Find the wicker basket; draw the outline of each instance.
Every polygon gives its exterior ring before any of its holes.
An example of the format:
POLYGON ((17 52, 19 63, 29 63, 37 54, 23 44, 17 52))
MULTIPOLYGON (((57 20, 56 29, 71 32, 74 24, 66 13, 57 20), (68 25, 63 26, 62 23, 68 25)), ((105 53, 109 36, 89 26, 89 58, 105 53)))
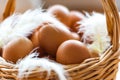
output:
MULTIPOLYGON (((68 80, 115 80, 117 71, 118 71, 119 55, 119 29, 120 24, 118 11, 115 4, 115 0, 101 0, 102 6, 103 4, 104 11, 106 15, 107 20, 108 32, 112 40, 111 42, 111 46, 106 50, 102 56, 95 58, 90 58, 86 60, 82 63, 81 64, 63 65, 63 66, 65 70, 69 75, 70 79, 69 77, 68 80)), ((20 80, 17 77, 18 69, 14 69, 15 64, 13 64, 6 62, 2 59, 0 59, 0 76, 2 80, 7 80, 5 79, 12 80, 20 80)), ((27 80, 54 80, 58 80, 58 78, 55 72, 51 72, 50 76, 46 78, 46 74, 47 75, 45 68, 44 70, 40 69, 37 69, 37 70, 30 73, 27 80)), ((14 4, 15 0, 8 0, 8 4, 6 6, 5 13, 4 11, 3 19, 4 19, 10 15, 14 10, 14 4)), ((26 80, 26 79, 27 78, 23 79, 21 80, 26 80)))

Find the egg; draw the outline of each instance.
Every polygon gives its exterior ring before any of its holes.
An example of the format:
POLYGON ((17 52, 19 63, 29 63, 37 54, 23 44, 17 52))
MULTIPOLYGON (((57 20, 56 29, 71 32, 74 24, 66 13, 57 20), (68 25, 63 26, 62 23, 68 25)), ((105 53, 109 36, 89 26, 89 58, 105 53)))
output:
POLYGON ((38 27, 34 30, 33 31, 30 37, 29 38, 32 42, 34 46, 34 48, 39 47, 40 43, 39 44, 38 33, 39 29, 43 26, 49 23, 50 22, 44 22, 40 24, 39 27, 38 27))
POLYGON ((2 57, 7 60, 10 61, 14 62, 14 63, 19 59, 24 57, 30 53, 31 50, 32 52, 33 46, 32 42, 27 38, 25 37, 19 37, 17 38, 16 38, 12 40, 6 45, 3 47, 3 53, 2 57))
POLYGON ((39 46, 40 45, 38 37, 38 31, 37 31, 33 33, 30 39, 32 41, 34 48, 39 46))
POLYGON ((67 29, 63 27, 65 26, 61 25, 54 25, 54 23, 51 23, 47 24, 41 27, 41 28, 38 33, 39 37, 40 46, 47 52, 45 53, 48 53, 54 56, 56 55, 56 52, 59 45, 63 42, 70 39, 76 39, 76 37, 72 35, 70 31, 67 29))
POLYGON ((69 19, 68 21, 69 17, 69 9, 66 7, 62 5, 54 5, 50 7, 47 9, 48 12, 54 15, 55 15, 55 17, 63 23, 68 26, 69 24, 69 19))
POLYGON ((67 65, 72 64, 78 64, 82 62, 86 59, 90 58, 91 57, 88 49, 82 42, 75 40, 68 40, 64 42, 59 46, 59 47, 56 54, 56 61, 59 63, 67 65))
POLYGON ((69 27, 72 28, 75 32, 76 30, 75 26, 76 28, 77 26, 75 25, 79 25, 78 24, 77 22, 78 22, 85 18, 85 17, 81 12, 77 11, 70 11, 69 16, 69 27))

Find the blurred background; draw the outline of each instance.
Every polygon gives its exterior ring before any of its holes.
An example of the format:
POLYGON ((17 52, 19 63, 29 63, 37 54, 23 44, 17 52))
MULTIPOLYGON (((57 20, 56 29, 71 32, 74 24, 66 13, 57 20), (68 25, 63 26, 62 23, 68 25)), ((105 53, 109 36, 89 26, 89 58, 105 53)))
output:
MULTIPOLYGON (((17 4, 15 12, 16 11, 17 12, 21 12, 21 13, 29 9, 39 8, 41 6, 45 9, 46 9, 52 5, 56 4, 60 4, 65 6, 69 8, 71 10, 87 11, 91 11, 90 12, 94 11, 99 12, 103 12, 102 6, 100 0, 92 0, 92 2, 89 1, 91 0, 16 0, 16 6, 17 4)), ((5 7, 7 0, 0 0, 0 19, 3 13, 3 11, 5 7)), ((119 12, 120 10, 120 0, 116 0, 118 8, 119 8, 119 12)))
MULTIPOLYGON (((57 4, 61 4, 67 7, 72 10, 88 11, 95 11, 102 12, 103 11, 102 6, 100 0, 92 0, 92 2, 89 1, 91 0, 42 0, 43 1, 42 5, 44 9, 45 7, 45 9, 52 5, 57 4)), ((17 5, 18 5, 16 9, 18 11, 24 11, 29 8, 35 8, 40 6, 41 4, 41 0, 21 0, 17 0, 17 5), (22 7, 21 5, 22 3, 22 7)), ((115 0, 117 1, 117 5, 118 5, 120 11, 120 0, 115 0)))
MULTIPOLYGON (((72 10, 77 10, 84 11, 82 10, 89 11, 94 11, 92 10, 98 11, 102 11, 102 9, 101 5, 100 0, 92 0, 92 2, 89 1, 91 0, 41 0, 43 1, 42 5, 44 9, 45 9, 51 6, 52 5, 56 4, 60 4, 65 6, 72 10)), ((28 8, 35 8, 40 6, 41 5, 40 2, 42 1, 38 0, 40 1, 36 0, 35 1, 34 3, 32 0, 26 0, 27 3, 23 3, 23 0, 18 0, 17 3, 18 7, 17 5, 17 11, 25 11, 27 7, 28 8), (28 5, 28 4, 32 4, 33 5, 28 5), (22 8, 21 5, 20 4, 22 4, 22 8)))
MULTIPOLYGON (((46 9, 50 6, 56 4, 60 4, 64 5, 70 9, 73 10, 88 11, 93 11, 102 12, 103 11, 100 0, 92 0, 92 2, 89 1, 91 0, 16 0, 16 4, 17 4, 16 8, 16 12, 23 12, 27 10, 27 9, 31 9, 38 8, 42 5, 44 9, 46 9), (43 1, 43 3, 40 2, 43 1)), ((7 1, 8 0, 0 0, 0 12, 1 14, 3 10, 7 1)), ((120 0, 116 0, 117 2, 117 4, 120 11, 120 0)))

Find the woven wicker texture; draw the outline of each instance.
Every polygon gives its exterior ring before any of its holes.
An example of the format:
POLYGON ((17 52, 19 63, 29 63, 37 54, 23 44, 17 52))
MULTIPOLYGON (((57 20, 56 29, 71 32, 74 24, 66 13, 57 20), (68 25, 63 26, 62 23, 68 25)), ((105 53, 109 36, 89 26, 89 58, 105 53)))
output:
MULTIPOLYGON (((106 14, 107 24, 108 27, 107 28, 109 34, 112 40, 111 42, 111 46, 105 51, 103 55, 99 57, 86 59, 85 61, 80 64, 64 65, 63 65, 65 70, 69 75, 68 80, 115 80, 116 74, 118 70, 119 54, 120 53, 119 48, 119 26, 120 24, 118 11, 116 7, 115 0, 101 0, 101 2, 103 6, 105 14, 106 14)), ((18 69, 14 69, 15 64, 13 64, 9 63, 2 59, 0 59, 0 78, 3 80, 12 80, 10 79, 16 80, 20 80, 20 79, 17 78, 18 69)), ((21 80, 59 80, 55 72, 53 71, 50 75, 50 76, 46 78, 47 74, 46 70, 44 69, 37 69, 30 73, 30 76, 29 74, 28 79, 25 78, 21 80)), ((4 20, 7 17, 14 11, 14 7, 12 7, 16 5, 12 4, 16 1, 14 0, 8 0, 8 5, 6 5, 6 7, 3 18, 4 20)))

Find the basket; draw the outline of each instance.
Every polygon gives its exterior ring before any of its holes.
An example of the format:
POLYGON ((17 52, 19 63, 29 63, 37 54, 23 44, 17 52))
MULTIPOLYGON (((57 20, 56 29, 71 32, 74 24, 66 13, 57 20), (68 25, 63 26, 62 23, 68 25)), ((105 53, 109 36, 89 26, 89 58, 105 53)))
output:
MULTIPOLYGON (((65 72, 69 74, 69 78, 68 76, 67 80, 115 80, 116 78, 116 74, 118 70, 119 56, 120 51, 119 48, 119 26, 120 24, 118 11, 116 7, 115 0, 100 0, 103 6, 105 14, 106 14, 107 25, 107 29, 110 36, 112 40, 111 41, 111 46, 104 52, 102 56, 99 57, 86 59, 85 61, 80 64, 64 65, 63 65, 65 72)), ((14 64, 7 62, 1 58, 0 61, 0 76, 1 80, 20 80, 17 76, 18 72, 18 69, 13 67, 15 67, 15 64, 14 64)), ((58 78, 55 72, 53 71, 51 72, 49 76, 48 77, 46 71, 47 70, 40 68, 42 69, 37 69, 32 71, 27 78, 20 79, 23 80, 58 80, 58 78), (45 77, 47 76, 47 78, 45 77)), ((14 10, 15 4, 15 0, 8 0, 8 5, 7 3, 6 8, 4 12, 3 19, 7 18, 14 10)))

